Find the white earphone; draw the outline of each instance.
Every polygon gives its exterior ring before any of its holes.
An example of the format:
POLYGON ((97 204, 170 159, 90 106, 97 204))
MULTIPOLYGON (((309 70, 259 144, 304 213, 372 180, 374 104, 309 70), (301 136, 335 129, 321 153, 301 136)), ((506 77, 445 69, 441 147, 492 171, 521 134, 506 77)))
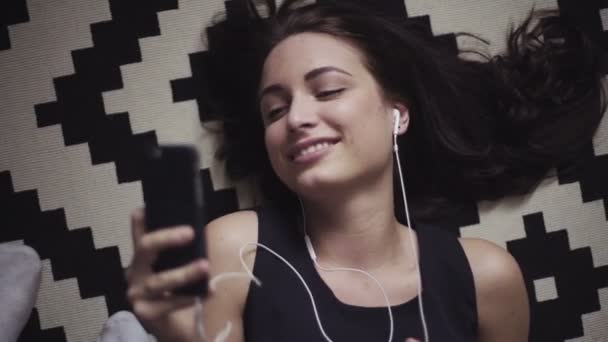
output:
MULTIPOLYGON (((394 108, 393 111, 393 135, 392 133, 393 139, 393 150, 396 154, 398 151, 397 138, 398 132, 399 134, 400 120, 400 115, 401 115, 400 111, 396 108, 394 108)), ((398 162, 398 157, 397 160, 398 162)))
POLYGON ((394 108, 393 111, 393 122, 394 126, 393 131, 393 135, 397 135, 398 134, 400 123, 399 125, 400 117, 400 111, 396 108, 394 108))
MULTIPOLYGON (((400 160, 398 153, 397 137, 399 132, 401 113, 397 108, 393 108, 393 150, 395 154, 395 159, 397 167, 397 172, 400 182, 402 199, 406 216, 407 225, 409 229, 412 229, 408 204, 400 160)), ((419 311, 423 330, 424 342, 429 342, 429 337, 427 323, 423 305, 422 294, 422 276, 420 272, 420 263, 418 250, 412 235, 410 231, 408 235, 410 240, 410 244, 415 258, 416 272, 418 275, 417 291, 418 297, 419 311)))

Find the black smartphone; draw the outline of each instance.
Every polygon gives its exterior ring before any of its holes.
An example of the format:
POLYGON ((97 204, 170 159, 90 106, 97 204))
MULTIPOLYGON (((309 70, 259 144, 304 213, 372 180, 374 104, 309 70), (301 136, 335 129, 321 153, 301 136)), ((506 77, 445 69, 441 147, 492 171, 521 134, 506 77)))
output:
MULTIPOLYGON (((199 155, 194 147, 186 145, 163 145, 146 148, 144 155, 144 168, 142 181, 143 195, 145 204, 146 226, 149 231, 166 228, 178 225, 191 225, 194 229, 194 238, 190 244, 161 252, 153 266, 155 272, 171 269, 184 265, 198 259, 207 257, 203 228, 208 221, 205 209, 199 166, 199 155)), ((207 278, 175 290, 175 294, 204 297, 208 291, 207 278)))

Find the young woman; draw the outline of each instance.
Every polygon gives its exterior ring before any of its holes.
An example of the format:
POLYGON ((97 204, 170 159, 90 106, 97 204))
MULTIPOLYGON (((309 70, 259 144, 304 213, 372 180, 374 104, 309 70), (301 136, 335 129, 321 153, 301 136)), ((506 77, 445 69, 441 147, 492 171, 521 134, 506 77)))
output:
POLYGON ((529 326, 528 300, 522 274, 510 253, 488 241, 455 237, 439 229, 398 219, 409 215, 398 178, 402 171, 414 218, 422 221, 450 200, 488 199, 530 190, 549 168, 573 156, 591 137, 602 115, 599 61, 583 36, 556 17, 547 17, 532 28, 529 20, 511 35, 508 54, 483 62, 466 61, 432 42, 422 31, 351 6, 328 2, 311 4, 287 0, 277 12, 270 6, 270 18, 253 17, 250 28, 237 27, 239 39, 230 36, 230 26, 224 27, 227 41, 210 41, 211 80, 218 113, 225 115, 226 144, 223 151, 232 174, 256 176, 268 200, 268 207, 234 213, 217 219, 206 227, 209 258, 174 270, 153 274, 150 267, 159 251, 187 243, 194 236, 189 226, 145 233, 142 210, 133 214, 135 256, 129 271, 128 297, 139 320, 162 341, 198 341, 198 322, 202 322, 209 342, 231 322, 228 341, 403 341, 407 338, 437 341, 527 341, 529 326), (223 279, 205 301, 201 318, 192 299, 171 295, 171 290, 200 278, 243 271, 243 263, 261 283, 260 287, 249 277, 223 279), (231 65, 229 42, 250 48, 248 57, 231 65), (398 158, 404 163, 403 171, 395 167, 398 158), (575 61, 579 69, 569 67, 575 61))

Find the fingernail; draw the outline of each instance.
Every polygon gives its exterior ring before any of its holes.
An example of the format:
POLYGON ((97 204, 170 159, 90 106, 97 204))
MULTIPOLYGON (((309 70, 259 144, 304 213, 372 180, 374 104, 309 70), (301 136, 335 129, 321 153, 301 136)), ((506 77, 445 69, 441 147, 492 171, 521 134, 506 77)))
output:
POLYGON ((208 262, 205 260, 200 260, 197 264, 198 268, 202 270, 206 271, 208 267, 208 262))
POLYGON ((180 228, 180 232, 181 230, 180 236, 187 238, 191 237, 194 233, 193 229, 191 227, 187 226, 183 226, 181 227, 180 228))

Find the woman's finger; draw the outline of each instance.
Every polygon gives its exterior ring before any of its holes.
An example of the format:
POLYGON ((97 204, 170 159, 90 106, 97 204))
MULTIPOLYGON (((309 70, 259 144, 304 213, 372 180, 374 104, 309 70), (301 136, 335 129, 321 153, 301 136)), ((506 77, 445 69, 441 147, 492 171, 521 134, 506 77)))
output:
POLYGON ((199 260, 179 268, 166 271, 151 275, 142 281, 130 288, 127 294, 131 302, 135 302, 140 299, 154 299, 163 297, 164 294, 182 286, 189 284, 204 277, 208 274, 208 262, 205 260, 199 260))
POLYGON ((150 272, 150 267, 155 261, 160 251, 175 247, 183 246, 191 241, 194 236, 194 232, 192 228, 188 226, 180 226, 174 228, 162 229, 152 232, 140 236, 139 240, 135 242, 135 252, 130 269, 131 274, 138 274, 150 272))
POLYGON ((158 252, 173 247, 177 247, 185 244, 191 241, 194 236, 194 230, 189 226, 177 226, 170 228, 157 230, 146 234, 140 237, 137 248, 145 253, 150 252, 158 252))
POLYGON ((180 226, 168 227, 161 229, 157 229, 153 231, 146 230, 145 213, 143 208, 138 209, 134 210, 131 216, 132 232, 132 237, 134 245, 134 250, 140 248, 143 242, 145 248, 155 246, 150 246, 150 244, 156 244, 160 243, 160 247, 162 247, 162 242, 167 241, 170 248, 171 242, 179 242, 181 238, 194 236, 192 227, 183 225, 180 226))
POLYGON ((133 310, 137 317, 145 321, 150 321, 158 319, 173 311, 193 305, 195 299, 192 297, 171 297, 171 298, 152 300, 144 300, 138 301, 133 304, 133 310))
POLYGON ((145 213, 144 208, 136 208, 131 214, 132 238, 134 245, 145 233, 145 213))

